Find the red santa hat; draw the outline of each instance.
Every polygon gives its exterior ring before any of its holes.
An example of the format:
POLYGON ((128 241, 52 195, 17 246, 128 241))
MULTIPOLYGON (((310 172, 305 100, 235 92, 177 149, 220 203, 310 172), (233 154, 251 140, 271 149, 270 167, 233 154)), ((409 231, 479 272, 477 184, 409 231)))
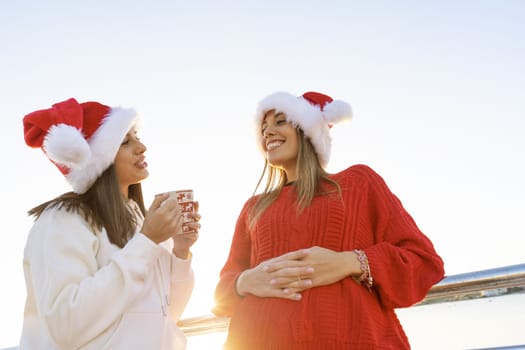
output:
POLYGON ((117 107, 109 107, 97 102, 78 103, 75 99, 71 98, 55 104, 51 108, 36 111, 26 115, 23 119, 25 141, 28 146, 36 148, 40 147, 51 161, 55 164, 65 177, 77 194, 85 193, 102 173, 113 163, 122 141, 127 133, 138 120, 137 114, 134 110, 117 107))
POLYGON ((263 121, 265 113, 272 109, 285 114, 288 121, 302 129, 304 133, 310 140, 313 145, 322 166, 325 167, 328 163, 330 155, 331 145, 331 138, 329 132, 333 124, 342 121, 351 119, 352 115, 351 106, 346 102, 339 100, 334 100, 329 96, 316 92, 307 92, 298 97, 285 92, 277 92, 266 97, 259 102, 256 113, 256 120, 258 131, 258 137, 261 138, 260 127, 263 121))

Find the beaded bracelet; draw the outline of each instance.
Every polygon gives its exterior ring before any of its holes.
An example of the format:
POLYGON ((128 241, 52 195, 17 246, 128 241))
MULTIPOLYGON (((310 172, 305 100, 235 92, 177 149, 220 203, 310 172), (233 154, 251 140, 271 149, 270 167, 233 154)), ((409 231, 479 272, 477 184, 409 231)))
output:
POLYGON ((363 284, 370 290, 373 285, 373 279, 371 273, 369 264, 368 259, 364 251, 358 249, 354 249, 353 252, 357 254, 358 259, 360 263, 360 267, 362 272, 360 276, 358 277, 354 277, 354 279, 357 283, 362 284, 363 284))

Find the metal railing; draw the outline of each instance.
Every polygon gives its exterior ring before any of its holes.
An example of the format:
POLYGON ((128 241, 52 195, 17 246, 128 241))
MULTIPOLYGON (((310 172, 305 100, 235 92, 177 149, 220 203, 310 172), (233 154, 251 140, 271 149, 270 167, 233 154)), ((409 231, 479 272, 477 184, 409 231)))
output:
POLYGON ((509 266, 460 274, 445 277, 442 281, 433 286, 425 298, 420 304, 424 304, 441 300, 448 301, 449 299, 456 300, 468 295, 472 298, 479 298, 496 294, 489 292, 500 290, 501 294, 514 288, 521 289, 525 288, 525 264, 518 264, 509 266))
MULTIPOLYGON (((489 296, 502 295, 517 292, 525 292, 525 264, 518 264, 509 266, 454 275, 448 276, 432 287, 424 300, 414 306, 418 306, 433 303, 439 303, 467 299, 475 299, 489 296)), ((204 315, 204 316, 188 318, 180 321, 179 325, 186 335, 190 336, 215 332, 222 332, 227 330, 229 318, 216 317, 212 315, 204 315)), ((525 349, 525 345, 521 345, 523 346, 502 348, 500 349, 525 349)))

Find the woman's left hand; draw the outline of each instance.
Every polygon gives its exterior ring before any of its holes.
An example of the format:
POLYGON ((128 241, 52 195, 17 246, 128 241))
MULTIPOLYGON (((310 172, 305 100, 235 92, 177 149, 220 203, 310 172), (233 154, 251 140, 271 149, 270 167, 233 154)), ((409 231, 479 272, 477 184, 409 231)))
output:
POLYGON ((179 258, 183 259, 187 259, 190 255, 190 248, 198 239, 201 226, 200 222, 201 216, 198 212, 199 203, 195 202, 195 212, 188 214, 193 218, 194 222, 188 223, 188 226, 196 232, 182 233, 177 233, 172 236, 173 242, 174 244, 173 249, 173 253, 179 258))

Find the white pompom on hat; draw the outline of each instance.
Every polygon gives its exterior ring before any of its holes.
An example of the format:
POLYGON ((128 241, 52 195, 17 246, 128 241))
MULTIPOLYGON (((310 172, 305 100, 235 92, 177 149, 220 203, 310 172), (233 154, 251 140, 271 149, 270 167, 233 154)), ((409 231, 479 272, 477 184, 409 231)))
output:
POLYGON ((55 104, 51 108, 36 111, 26 115, 23 119, 24 131, 24 138, 27 145, 34 148, 40 147, 51 161, 55 164, 65 177, 77 194, 85 193, 102 173, 113 163, 122 141, 127 133, 138 121, 138 114, 132 109, 107 106, 97 102, 78 103, 73 97, 69 99, 55 104))
POLYGON ((306 136, 310 139, 318 156, 321 166, 325 167, 328 163, 330 157, 331 145, 331 139, 329 131, 333 124, 343 121, 352 119, 352 110, 350 105, 346 102, 339 100, 334 100, 329 96, 316 92, 307 92, 298 97, 286 92, 276 92, 266 97, 259 102, 256 112, 256 124, 258 132, 258 137, 261 138, 260 127, 262 124, 264 116, 269 110, 274 110, 285 114, 288 121, 301 128, 306 136))

